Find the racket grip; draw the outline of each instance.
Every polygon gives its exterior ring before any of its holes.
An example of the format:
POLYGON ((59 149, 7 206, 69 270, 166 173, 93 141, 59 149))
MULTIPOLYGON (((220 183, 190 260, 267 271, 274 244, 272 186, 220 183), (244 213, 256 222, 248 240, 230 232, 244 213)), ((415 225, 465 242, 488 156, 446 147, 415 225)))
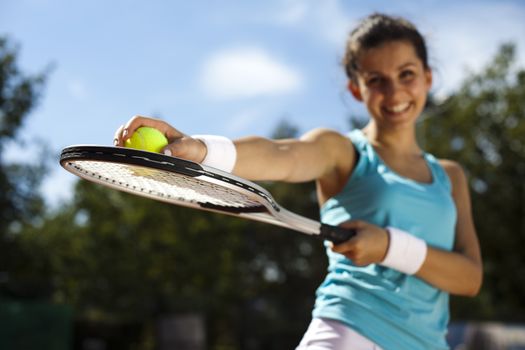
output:
POLYGON ((352 229, 349 229, 337 226, 334 226, 326 224, 321 224, 320 237, 330 241, 337 245, 348 240, 356 235, 356 231, 352 229))

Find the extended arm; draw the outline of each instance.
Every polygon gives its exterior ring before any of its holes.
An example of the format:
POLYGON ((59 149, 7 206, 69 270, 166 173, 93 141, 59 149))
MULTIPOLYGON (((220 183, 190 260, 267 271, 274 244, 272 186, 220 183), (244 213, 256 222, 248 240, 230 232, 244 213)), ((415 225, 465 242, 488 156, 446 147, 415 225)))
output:
MULTIPOLYGON (((299 139, 272 140, 260 137, 246 137, 234 141, 237 157, 233 171, 235 175, 251 180, 270 180, 292 182, 303 182, 310 181, 325 177, 330 174, 348 169, 353 159, 352 147, 348 139, 339 133, 326 129, 316 129, 305 134, 299 139)), ((203 142, 182 133, 162 120, 140 116, 135 116, 125 125, 118 129, 115 135, 115 145, 122 146, 125 140, 130 137, 135 130, 142 126, 148 126, 156 128, 165 134, 170 143, 163 151, 168 154, 200 163, 206 157, 207 149, 203 142)))
POLYGON ((248 179, 257 180, 277 180, 289 182, 302 182, 315 180, 324 177, 337 169, 343 168, 352 159, 348 159, 351 148, 350 141, 339 133, 325 129, 316 129, 307 133, 298 139, 271 140, 259 137, 251 137, 240 139, 235 141, 237 152, 237 162, 234 170, 235 174, 248 179))

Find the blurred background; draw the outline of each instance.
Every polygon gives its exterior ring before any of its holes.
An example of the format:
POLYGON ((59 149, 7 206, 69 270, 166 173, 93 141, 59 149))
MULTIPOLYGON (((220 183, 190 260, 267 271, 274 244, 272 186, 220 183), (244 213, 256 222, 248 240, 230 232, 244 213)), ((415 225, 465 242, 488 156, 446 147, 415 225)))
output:
MULTIPOLYGON (((482 291, 475 299, 452 297, 449 339, 453 349, 525 349, 525 35, 525 3, 518 1, 412 1, 272 0, 263 2, 225 1, 131 1, 0 0, 0 349, 294 349, 308 324, 316 290, 327 267, 322 243, 290 231, 251 222, 169 206, 78 181, 58 165, 59 150, 71 144, 111 144, 114 131, 136 113, 163 118, 185 132, 221 134, 233 138, 249 134, 278 138, 298 136, 314 127, 323 126, 346 132, 367 122, 366 112, 345 90, 346 80, 340 63, 348 33, 358 20, 375 11, 404 16, 416 24, 427 39, 436 82, 418 128, 419 140, 425 149, 439 157, 459 160, 468 172, 474 214, 484 258, 485 279, 482 291)), ((294 185, 263 183, 284 207, 318 219, 313 183, 294 185)))

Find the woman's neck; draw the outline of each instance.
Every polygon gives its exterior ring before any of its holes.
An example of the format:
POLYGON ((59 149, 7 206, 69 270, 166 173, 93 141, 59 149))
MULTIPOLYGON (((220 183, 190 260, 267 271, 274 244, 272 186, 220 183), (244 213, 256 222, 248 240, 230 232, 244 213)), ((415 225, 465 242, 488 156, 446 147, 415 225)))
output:
POLYGON ((422 151, 417 142, 415 130, 414 126, 399 128, 381 128, 372 120, 363 130, 370 143, 377 149, 378 149, 400 155, 420 155, 422 151))

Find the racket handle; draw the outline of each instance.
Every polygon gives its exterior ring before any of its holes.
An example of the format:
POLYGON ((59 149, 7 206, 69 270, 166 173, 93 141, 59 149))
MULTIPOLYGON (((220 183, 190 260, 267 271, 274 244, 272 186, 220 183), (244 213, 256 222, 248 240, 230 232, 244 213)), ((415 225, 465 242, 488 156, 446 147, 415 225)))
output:
POLYGON ((337 226, 334 226, 326 224, 321 224, 320 237, 330 241, 337 245, 348 240, 356 235, 356 231, 352 229, 349 229, 337 226))

